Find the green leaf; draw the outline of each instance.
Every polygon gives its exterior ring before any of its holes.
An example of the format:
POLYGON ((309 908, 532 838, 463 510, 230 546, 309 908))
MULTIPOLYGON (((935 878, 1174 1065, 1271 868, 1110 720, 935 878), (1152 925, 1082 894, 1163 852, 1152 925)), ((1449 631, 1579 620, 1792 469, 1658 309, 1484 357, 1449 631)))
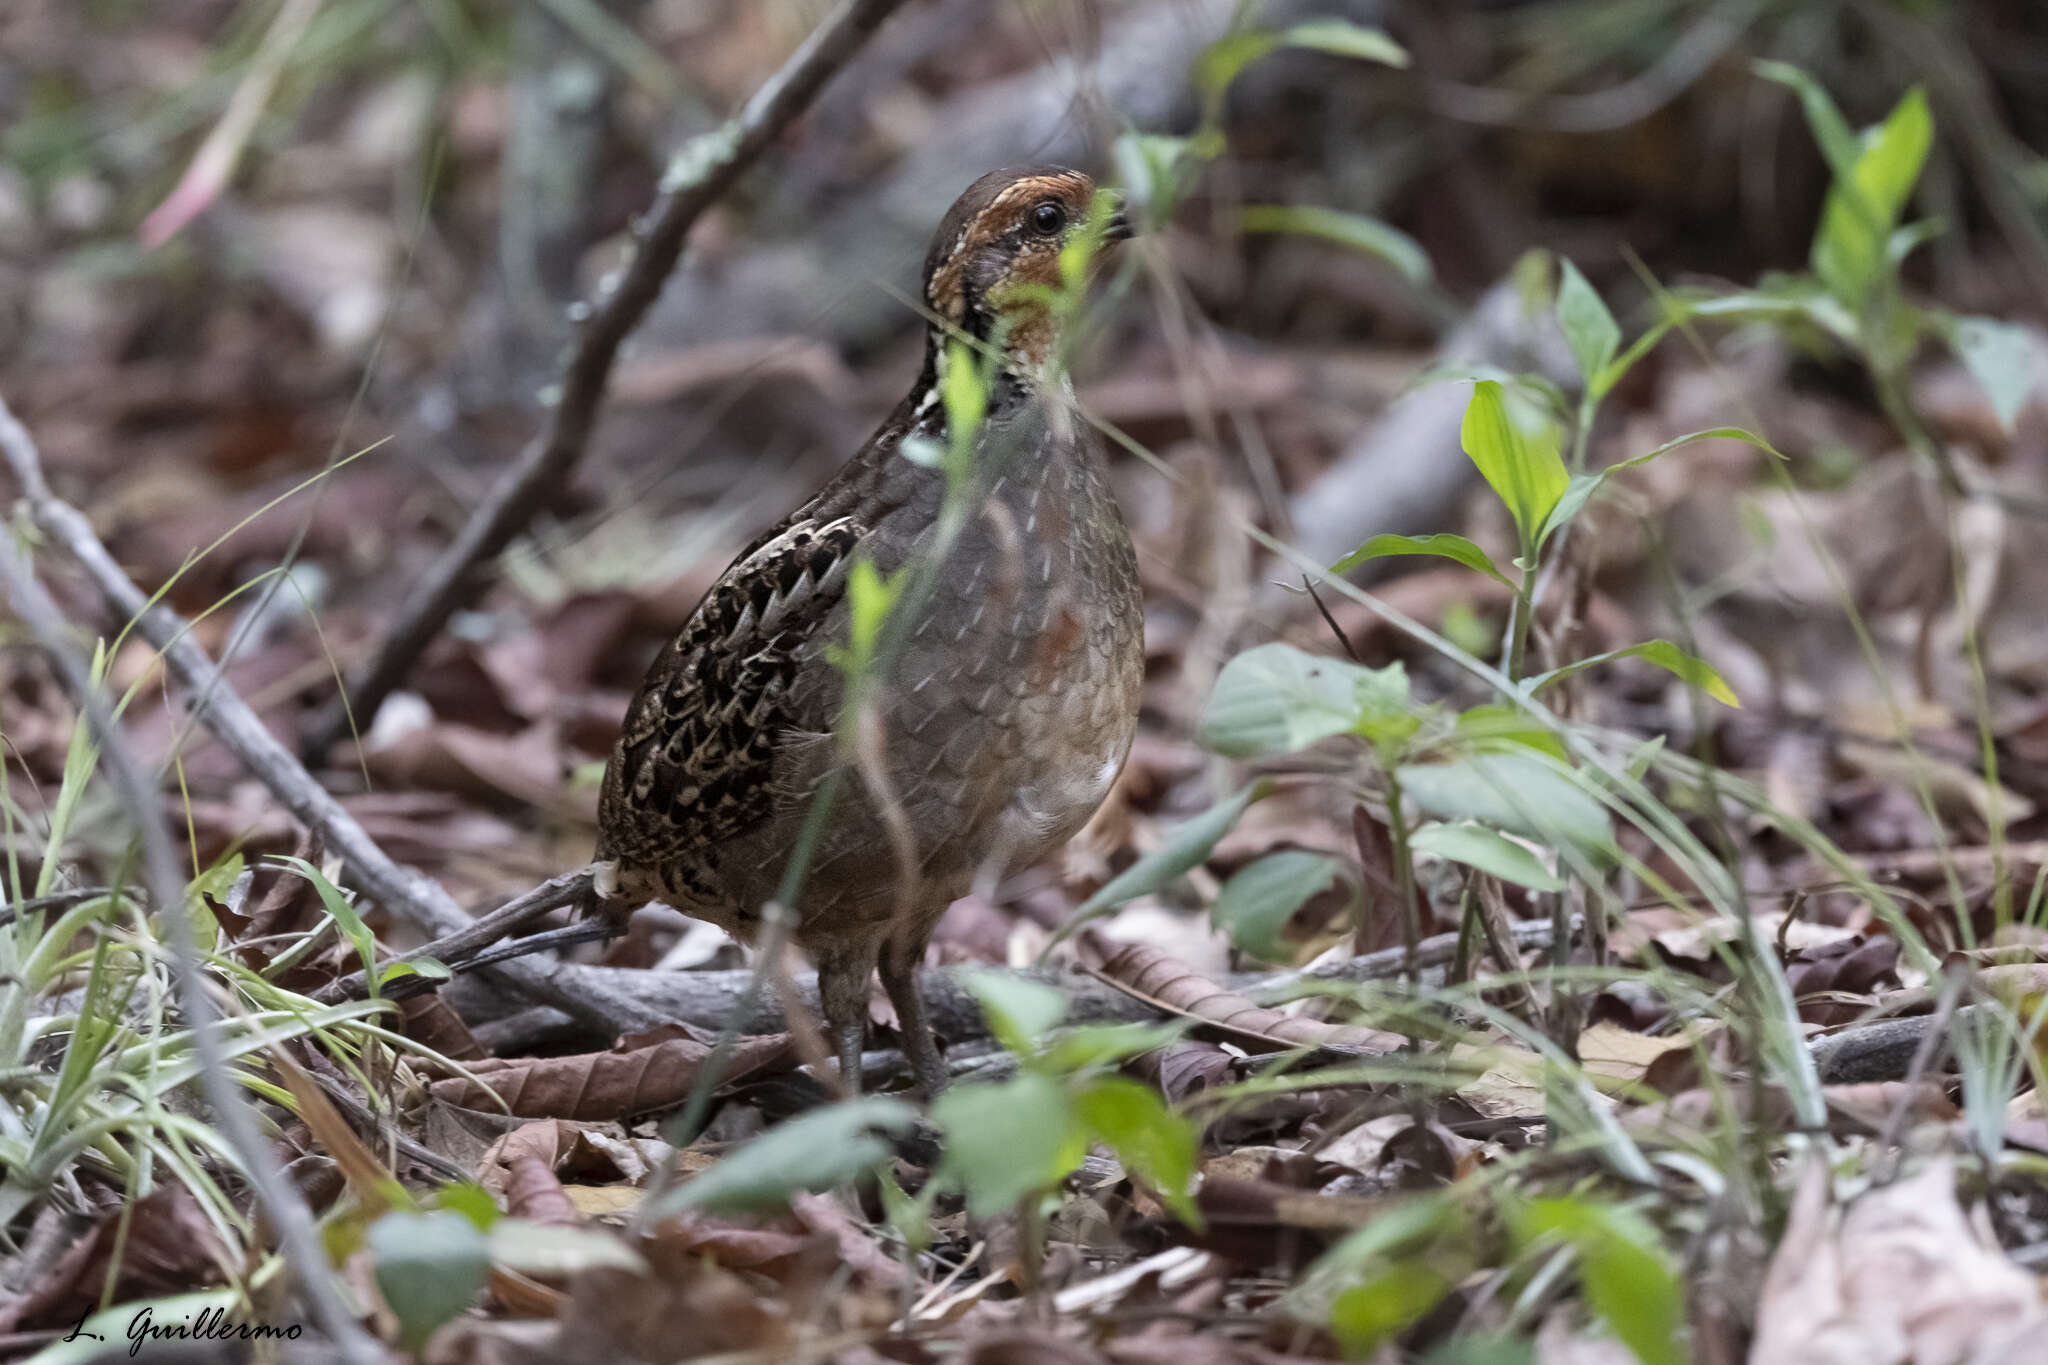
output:
POLYGON ((384 965, 379 974, 378 979, 380 984, 387 984, 400 977, 416 975, 429 980, 447 980, 452 978, 452 971, 447 965, 428 955, 418 958, 391 962, 384 965))
POLYGON ((1588 669, 1623 658, 1637 658, 1669 671, 1723 704, 1739 708, 1741 703, 1723 678, 1709 664, 1668 641, 1654 640, 1589 657, 1526 680, 1522 685, 1530 696, 1556 682, 1588 669))
POLYGON ((1193 1199, 1192 1187, 1198 1164, 1198 1136, 1191 1123, 1172 1112, 1153 1089, 1125 1077, 1104 1077, 1075 1096, 1075 1111, 1088 1133, 1111 1149, 1127 1169, 1158 1193, 1184 1223, 1199 1230, 1202 1221, 1193 1199))
POLYGON ((434 1203, 436 1208, 457 1212, 468 1219, 479 1231, 487 1232, 503 1215, 492 1195, 481 1186, 470 1182, 458 1182, 444 1186, 434 1193, 434 1203))
POLYGON ((1283 36, 1288 45, 1384 64, 1396 68, 1406 68, 1411 60, 1407 51, 1380 29, 1364 27, 1340 18, 1324 17, 1301 22, 1288 28, 1283 36))
POLYGON ((1810 254, 1814 273, 1844 306, 1860 314, 1877 284, 1891 271, 1887 242, 1932 147, 1933 123, 1923 91, 1916 87, 1908 91, 1881 126, 1865 136, 1859 155, 1847 174, 1838 173, 1829 193, 1810 254))
POLYGON ((1590 396, 1596 401, 1604 394, 1598 381, 1620 346, 1621 332, 1608 307, 1579 270, 1568 258, 1562 261, 1556 311, 1557 320, 1575 359, 1590 396))
POLYGON ((1442 857, 1539 891, 1561 891, 1566 883, 1547 869, 1531 850, 1484 826, 1466 823, 1456 824, 1431 823, 1419 827, 1409 836, 1410 851, 1442 857))
POLYGON ((1413 287, 1427 286, 1434 274, 1426 252, 1412 237, 1375 218, 1315 205, 1250 205, 1241 210, 1240 229, 1247 233, 1283 232, 1315 237, 1377 258, 1392 267, 1413 287))
POLYGON ((1340 1293, 1331 1306, 1330 1326, 1347 1358, 1363 1359, 1397 1333, 1418 1321, 1441 1301, 1453 1286, 1440 1272, 1421 1260, 1403 1260, 1388 1265, 1360 1283, 1340 1293))
POLYGON ((954 340, 947 345, 940 379, 942 404, 946 415, 949 440, 953 451, 958 452, 971 445, 985 418, 987 401, 987 383, 976 363, 975 353, 963 343, 954 340))
POLYGON ((864 669, 872 658, 881 629, 902 588, 903 578, 899 575, 885 578, 869 558, 864 555, 855 558, 849 569, 847 584, 850 620, 847 652, 854 672, 864 669))
POLYGON ((1686 446, 1709 439, 1731 439, 1745 442, 1781 460, 1787 458, 1762 436, 1743 428, 1722 427, 1691 432, 1669 440, 1647 452, 1604 468, 1596 473, 1572 476, 1565 491, 1547 517, 1537 537, 1539 546, 1581 510, 1605 485, 1610 478, 1686 446))
POLYGON ((1211 44, 1196 61, 1191 77, 1206 106, 1213 110, 1225 91, 1247 65, 1284 45, 1311 49, 1406 68, 1410 59, 1406 51, 1381 30, 1362 27, 1341 19, 1327 18, 1302 22, 1281 33, 1254 30, 1231 33, 1211 44))
POLYGON ((1161 1024, 1103 1024, 1075 1026, 1063 1030, 1050 1041, 1044 1050, 1044 1067, 1050 1073, 1072 1076, 1109 1066, 1166 1046, 1178 1040, 1190 1026, 1187 1020, 1161 1024))
POLYGON ((964 1187, 970 1212, 979 1217, 1011 1209, 1025 1197, 1052 1186, 1077 1166, 1086 1152, 1086 1135, 1076 1122, 1066 1091, 1057 1079, 1037 1072, 1026 1072, 1002 1083, 956 1086, 941 1094, 931 1107, 931 1119, 944 1133, 944 1169, 964 1187))
POLYGON ((1125 186, 1135 203, 1144 205, 1152 222, 1169 217, 1185 191, 1198 164, 1221 149, 1211 147, 1205 139, 1131 132, 1119 136, 1112 145, 1112 157, 1119 181, 1125 186))
POLYGON ((1404 798, 1426 814, 1448 821, 1470 820, 1530 838, 1551 848, 1568 844, 1595 858, 1610 858, 1615 848, 1606 809, 1566 772, 1532 755, 1509 753, 1468 754, 1448 763, 1404 766, 1397 771, 1404 798))
POLYGON ((979 1002, 997 1040, 1009 1051, 1021 1057, 1034 1053, 1044 1035, 1050 1032, 1065 1014, 1069 1003, 1064 993, 1050 985, 992 971, 979 971, 968 974, 964 983, 979 1002))
POLYGON ((1655 1230, 1634 1210, 1573 1198, 1535 1200, 1524 1208, 1510 1210, 1510 1219, 1517 1241, 1525 1245, 1552 1239, 1571 1245, 1577 1253, 1580 1278, 1593 1311, 1644 1365, 1681 1365, 1690 1358, 1683 1343, 1684 1291, 1655 1230))
POLYGON ((1536 430, 1524 432, 1510 416, 1501 383, 1485 379, 1477 384, 1463 420, 1461 435, 1462 447, 1507 508, 1521 534, 1525 552, 1538 545, 1537 535, 1569 485, 1570 477, 1559 451, 1557 431, 1547 421, 1536 425, 1536 430))
POLYGON ((1806 71, 1792 64, 1771 60, 1756 60, 1751 69, 1761 77, 1791 88, 1798 94, 1809 126, 1833 174, 1838 176, 1849 173, 1861 152, 1859 139, 1825 89, 1806 71))
POLYGON ((1198 738, 1208 749, 1228 757, 1251 758, 1292 753, 1334 735, 1353 733, 1383 745, 1396 745, 1411 735, 1421 722, 1410 702, 1405 670, 1397 663, 1378 670, 1306 652, 1284 643, 1271 643, 1238 654, 1222 669, 1198 727, 1198 738))
POLYGON ((459 1211, 441 1210, 423 1213, 389 1211, 370 1226, 365 1239, 373 1259, 378 1290, 400 1323, 401 1345, 416 1352, 436 1329, 467 1308, 485 1284, 491 1262, 487 1236, 459 1211))
POLYGON ((1255 781, 1200 815, 1178 825, 1164 843, 1113 878, 1085 901, 1070 920, 1070 925, 1168 885, 1202 862, 1249 805, 1269 793, 1269 785, 1255 781))
POLYGON ((1497 749, 1507 746, 1532 749, 1547 754, 1561 762, 1568 761, 1568 753, 1561 739, 1554 733, 1533 720, 1527 712, 1518 707, 1488 703, 1470 707, 1458 716, 1455 727, 1457 737, 1472 749, 1497 749))
POLYGON ((1227 933, 1240 950, 1268 961, 1281 959, 1280 935, 1297 909, 1338 880, 1344 865, 1331 855, 1301 850, 1281 850, 1240 868, 1221 889, 1211 910, 1212 921, 1227 933))
POLYGON ((906 1134, 915 1124, 915 1111, 900 1101, 874 1096, 836 1104, 784 1122, 739 1147, 679 1188, 670 1208, 653 1211, 662 1218, 688 1206, 716 1213, 781 1211, 793 1192, 823 1190, 888 1160, 892 1149, 884 1135, 906 1134))
POLYGON ((2032 337, 2026 328, 1985 317, 1958 317, 1948 331, 1951 346, 1989 396, 1996 417, 2004 431, 2012 432, 2019 414, 2036 383, 2038 374, 2032 337))
POLYGON ((313 864, 302 858, 280 854, 277 860, 292 867, 311 883, 324 910, 337 924, 356 949, 366 972, 374 975, 376 944, 374 935, 341 890, 337 887, 313 864))
POLYGON ((1362 563, 1375 558, 1405 555, 1427 555, 1447 558, 1474 569, 1507 586, 1513 587, 1483 549, 1467 538, 1449 533, 1436 533, 1417 536, 1386 534, 1375 536, 1332 566, 1331 573, 1342 574, 1362 563))

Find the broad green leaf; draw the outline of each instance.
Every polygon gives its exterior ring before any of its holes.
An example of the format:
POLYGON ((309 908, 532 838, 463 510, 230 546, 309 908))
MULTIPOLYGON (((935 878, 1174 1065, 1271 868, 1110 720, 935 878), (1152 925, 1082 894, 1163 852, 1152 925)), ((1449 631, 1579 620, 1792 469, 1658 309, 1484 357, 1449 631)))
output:
POLYGON ((1470 820, 1524 836, 1548 846, 1571 845, 1590 856, 1610 859, 1614 848, 1609 818, 1601 803, 1579 787, 1567 773, 1529 754, 1490 753, 1468 755, 1447 763, 1404 766, 1397 771, 1404 798, 1424 813, 1446 821, 1470 820))
POLYGON ((1340 18, 1324 17, 1295 24, 1285 31, 1284 38, 1288 45, 1405 68, 1411 63, 1407 51, 1380 29, 1364 27, 1340 18))
POLYGON ((1421 826, 1409 836, 1409 847, 1413 852, 1430 854, 1469 866, 1538 891, 1561 891, 1566 883, 1547 869, 1532 851, 1491 829, 1470 823, 1452 824, 1433 823, 1421 826))
POLYGON ((1281 850, 1240 868, 1221 889, 1211 909, 1211 920, 1227 933, 1239 950, 1270 961, 1281 959, 1280 935, 1297 909, 1338 880, 1344 865, 1331 855, 1303 850, 1281 850))
POLYGON ((2034 341, 2026 328, 1984 317, 1956 318, 1950 330, 1950 344, 1989 396, 1994 413, 2002 428, 2010 433, 2038 377, 2034 341))
POLYGON ((1378 670, 1306 652, 1281 642, 1256 647, 1236 656, 1222 669, 1198 727, 1198 738, 1208 749, 1228 757, 1251 758, 1291 753, 1338 734, 1358 734, 1378 744, 1397 744, 1412 734, 1421 722, 1410 702, 1405 670, 1397 663, 1378 670))
POLYGON ((1222 150, 1205 139, 1156 134, 1126 133, 1116 139, 1111 150, 1118 177, 1136 203, 1144 205, 1155 222, 1169 216, 1185 191, 1193 166, 1222 150))
POLYGON ((398 1211, 386 1213, 369 1227, 366 1241, 373 1260, 378 1290, 400 1323, 401 1345, 416 1352, 435 1330, 469 1306, 486 1281, 491 1261, 488 1238, 466 1216, 450 1209, 421 1213, 398 1211))
POLYGON ((1331 566, 1331 573, 1342 574, 1362 563, 1375 558, 1406 555, 1429 555, 1450 559, 1476 570, 1512 588, 1513 584, 1504 576, 1484 550, 1467 538, 1449 533, 1437 533, 1418 536, 1387 534, 1375 536, 1331 566))
POLYGON ((1409 284, 1419 287, 1428 284, 1434 275, 1427 254, 1413 238, 1377 219, 1316 205, 1251 205, 1241 210, 1240 229, 1248 233, 1286 232, 1319 238, 1377 258, 1395 269, 1409 284))
POLYGON ((1199 1229, 1202 1221, 1193 1201, 1192 1184, 1198 1167, 1196 1130, 1186 1119, 1174 1114, 1152 1088, 1123 1077, 1106 1077, 1081 1090, 1074 1099, 1076 1113, 1088 1133, 1111 1149, 1123 1166, 1158 1193, 1184 1223, 1199 1229))
POLYGON ((1593 1311, 1644 1365, 1682 1365, 1690 1358, 1683 1341, 1685 1295, 1674 1267, 1651 1224, 1631 1209, 1575 1198, 1542 1199, 1509 1213, 1517 1241, 1527 1244, 1554 1239, 1571 1245, 1577 1253, 1580 1278, 1593 1311))
POLYGON ((1809 126, 1833 174, 1840 177, 1852 169, 1861 151, 1860 141, 1827 92, 1809 73, 1792 64, 1771 60, 1758 60, 1752 63, 1752 70, 1761 77, 1789 87, 1798 94, 1809 126))
POLYGON ((781 1211, 793 1192, 822 1190, 860 1174, 888 1159, 892 1149, 885 1136, 907 1133, 915 1123, 915 1111, 901 1102, 877 1096, 839 1103, 784 1122, 734 1150, 679 1188, 670 1208, 652 1211, 663 1218, 680 1208, 697 1207, 713 1213, 781 1211))
POLYGON ((1536 547, 1538 534, 1571 480, 1560 453, 1556 429, 1546 422, 1525 433, 1510 415, 1501 383, 1487 380, 1477 383, 1462 423, 1461 439, 1464 450, 1506 506, 1521 535, 1525 551, 1536 547))
POLYGON ((1540 1365, 1534 1341, 1520 1336, 1482 1336, 1461 1336, 1444 1343, 1424 1357, 1420 1365, 1540 1365))
POLYGON ((1169 885, 1201 862, 1250 805, 1271 790, 1264 782, 1253 782, 1200 815, 1178 825, 1165 842, 1113 878, 1085 901, 1070 920, 1069 925, 1169 885))
POLYGON ((985 1216, 1011 1209, 1023 1198, 1055 1184, 1079 1164, 1086 1151, 1086 1134, 1076 1121, 1067 1093, 1057 1079, 1037 1072, 1026 1072, 1002 1083, 961 1085, 947 1090, 932 1104, 931 1119, 944 1133, 944 1168, 963 1186, 971 1214, 985 1216))
POLYGON ((1045 1034, 1049 1033, 1066 1013, 1068 1002, 1064 993, 1050 985, 992 971, 977 971, 967 975, 965 984, 979 1002, 997 1040, 1010 1052, 1024 1057, 1034 1052, 1045 1034))
POLYGON ((1620 346, 1621 332, 1608 307, 1579 270, 1568 258, 1562 261, 1556 309, 1556 316, 1590 395, 1597 401, 1604 394, 1598 382, 1620 346))
POLYGON ((1637 658, 1669 671, 1723 704, 1739 708, 1741 703, 1723 678, 1709 664, 1668 641, 1654 640, 1589 657, 1526 680, 1523 686, 1531 696, 1543 688, 1585 670, 1623 658, 1637 658))
POLYGON ((1889 271, 1888 240, 1932 146, 1933 124, 1924 93, 1917 86, 1907 92, 1882 125, 1865 135, 1858 157, 1847 175, 1836 174, 1810 254, 1814 273, 1846 308, 1860 313, 1880 279, 1889 271))
POLYGON ((435 1208, 457 1212, 468 1219, 478 1230, 486 1233, 504 1216, 492 1195, 480 1185, 467 1182, 460 1182, 443 1186, 433 1194, 435 1208))
POLYGON ((1453 1286, 1442 1274, 1420 1258, 1392 1262, 1362 1282, 1340 1293, 1331 1306, 1330 1325, 1348 1359, 1363 1359, 1396 1334, 1416 1322, 1437 1305, 1453 1286))

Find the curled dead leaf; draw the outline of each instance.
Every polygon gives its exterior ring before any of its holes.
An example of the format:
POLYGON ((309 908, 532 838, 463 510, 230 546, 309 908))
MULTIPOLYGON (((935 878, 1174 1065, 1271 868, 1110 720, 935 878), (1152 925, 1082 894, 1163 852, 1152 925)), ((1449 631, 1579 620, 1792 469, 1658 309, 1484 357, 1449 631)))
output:
POLYGON ((1308 1047, 1324 1047, 1380 1055, 1398 1050, 1407 1041, 1398 1034, 1364 1027, 1341 1025, 1286 1014, 1254 1004, 1248 997, 1230 992, 1171 955, 1139 942, 1118 946, 1095 969, 1102 978, 1167 1013, 1183 1015, 1258 1051, 1277 1051, 1308 1047))
MULTIPOLYGON (((463 1108, 496 1109, 499 1098, 514 1116, 546 1116, 588 1120, 615 1119, 679 1103, 688 1096, 712 1047, 686 1037, 668 1039, 645 1046, 552 1058, 486 1059, 471 1066, 476 1079, 464 1076, 435 1081, 430 1088, 435 1098, 463 1108)), ((725 1065, 722 1081, 729 1082, 776 1063, 790 1053, 787 1034, 742 1039, 725 1065)))

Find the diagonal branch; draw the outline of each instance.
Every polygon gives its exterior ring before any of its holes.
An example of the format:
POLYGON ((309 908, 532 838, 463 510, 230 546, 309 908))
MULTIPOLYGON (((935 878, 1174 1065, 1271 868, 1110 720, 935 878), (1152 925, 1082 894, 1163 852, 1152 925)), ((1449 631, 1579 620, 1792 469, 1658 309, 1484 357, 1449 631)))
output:
MULTIPOLYGON (((94 681, 90 667, 68 638, 63 615, 8 538, 0 535, 0 585, 17 615, 52 658, 85 717, 120 798, 136 824, 142 847, 144 876, 151 900, 165 920, 178 999, 195 1042, 203 1089, 218 1124, 277 1234, 283 1254, 317 1320, 345 1361, 369 1363, 382 1359, 382 1353, 358 1325, 340 1295, 317 1236, 311 1211, 275 1163, 228 1067, 219 1032, 219 1012, 204 980, 188 917, 179 912, 186 891, 153 784, 94 681)), ((33 453, 23 429, 0 404, 0 442, 14 465, 18 449, 33 453)))
POLYGON ((727 191, 777 136, 809 106, 829 79, 904 0, 844 0, 837 12, 812 34, 734 119, 685 147, 670 163, 659 199, 634 236, 629 263, 613 288, 603 289, 579 336, 545 426, 474 512, 456 539, 427 572, 373 658, 349 685, 347 710, 337 704, 327 712, 306 748, 317 757, 344 736, 350 714, 368 719, 407 674, 453 612, 472 600, 482 583, 482 567, 505 549, 560 489, 584 452, 619 347, 660 293, 696 220, 727 191))
MULTIPOLYGON (((137 630, 159 651, 172 677, 184 688, 200 722, 309 830, 319 833, 327 848, 343 856, 355 886, 395 916, 429 936, 451 935, 470 926, 471 918, 439 884, 397 864, 272 733, 225 680, 176 614, 151 603, 115 562, 78 509, 56 498, 46 483, 33 439, 0 399, 0 457, 14 475, 35 525, 79 564, 114 611, 135 621, 137 630)), ((517 989, 552 1004, 586 1023, 613 1031, 644 1026, 648 1018, 638 1003, 601 988, 571 988, 540 963, 513 959, 487 969, 517 989)))

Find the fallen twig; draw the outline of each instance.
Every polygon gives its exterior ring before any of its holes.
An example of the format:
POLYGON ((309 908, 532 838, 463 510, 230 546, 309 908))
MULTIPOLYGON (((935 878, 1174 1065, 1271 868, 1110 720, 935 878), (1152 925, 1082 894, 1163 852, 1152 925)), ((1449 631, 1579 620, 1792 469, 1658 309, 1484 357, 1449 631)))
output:
POLYGON ((620 346, 658 297, 696 221, 813 100, 828 80, 904 0, 845 0, 837 12, 817 29, 731 121, 687 146, 672 161, 659 199, 634 237, 630 261, 611 288, 603 288, 578 337, 544 427, 473 513, 455 541, 428 570, 371 660, 347 688, 348 706, 334 705, 316 728, 307 750, 317 756, 342 738, 352 715, 368 720, 440 631, 450 614, 470 600, 480 585, 480 569, 511 542, 561 487, 585 449, 620 346))
MULTIPOLYGON (((383 1353, 361 1328, 343 1301, 315 1231, 312 1213, 275 1164, 238 1085, 232 1080, 217 1030, 219 1015, 204 978, 187 917, 176 911, 184 904, 185 888, 154 786, 94 682, 89 665, 69 640, 63 615, 6 536, 0 538, 0 582, 14 610, 52 659, 85 717, 119 796, 135 823, 142 846, 144 881, 166 924, 179 1003, 192 1034, 200 1066, 200 1079, 214 1118, 278 1236, 280 1248, 313 1315, 345 1360, 367 1364, 383 1360, 383 1353)), ((41 473, 28 434, 0 402, 0 446, 27 490, 41 473)), ((62 507, 42 489, 41 505, 62 507)))
MULTIPOLYGON (((177 615, 151 603, 119 567, 79 511, 54 496, 47 484, 33 440, 0 399, 0 455, 14 475, 36 526, 78 563, 113 610, 134 620, 137 631, 159 651, 171 675, 186 692, 202 724, 309 830, 343 858, 358 889, 401 920, 431 936, 451 935, 470 926, 472 918, 435 882, 398 865, 270 731, 226 681, 177 615)), ((528 996, 551 1003, 586 1023, 619 1031, 653 1022, 594 981, 570 989, 538 963, 520 960, 490 968, 528 996)))

